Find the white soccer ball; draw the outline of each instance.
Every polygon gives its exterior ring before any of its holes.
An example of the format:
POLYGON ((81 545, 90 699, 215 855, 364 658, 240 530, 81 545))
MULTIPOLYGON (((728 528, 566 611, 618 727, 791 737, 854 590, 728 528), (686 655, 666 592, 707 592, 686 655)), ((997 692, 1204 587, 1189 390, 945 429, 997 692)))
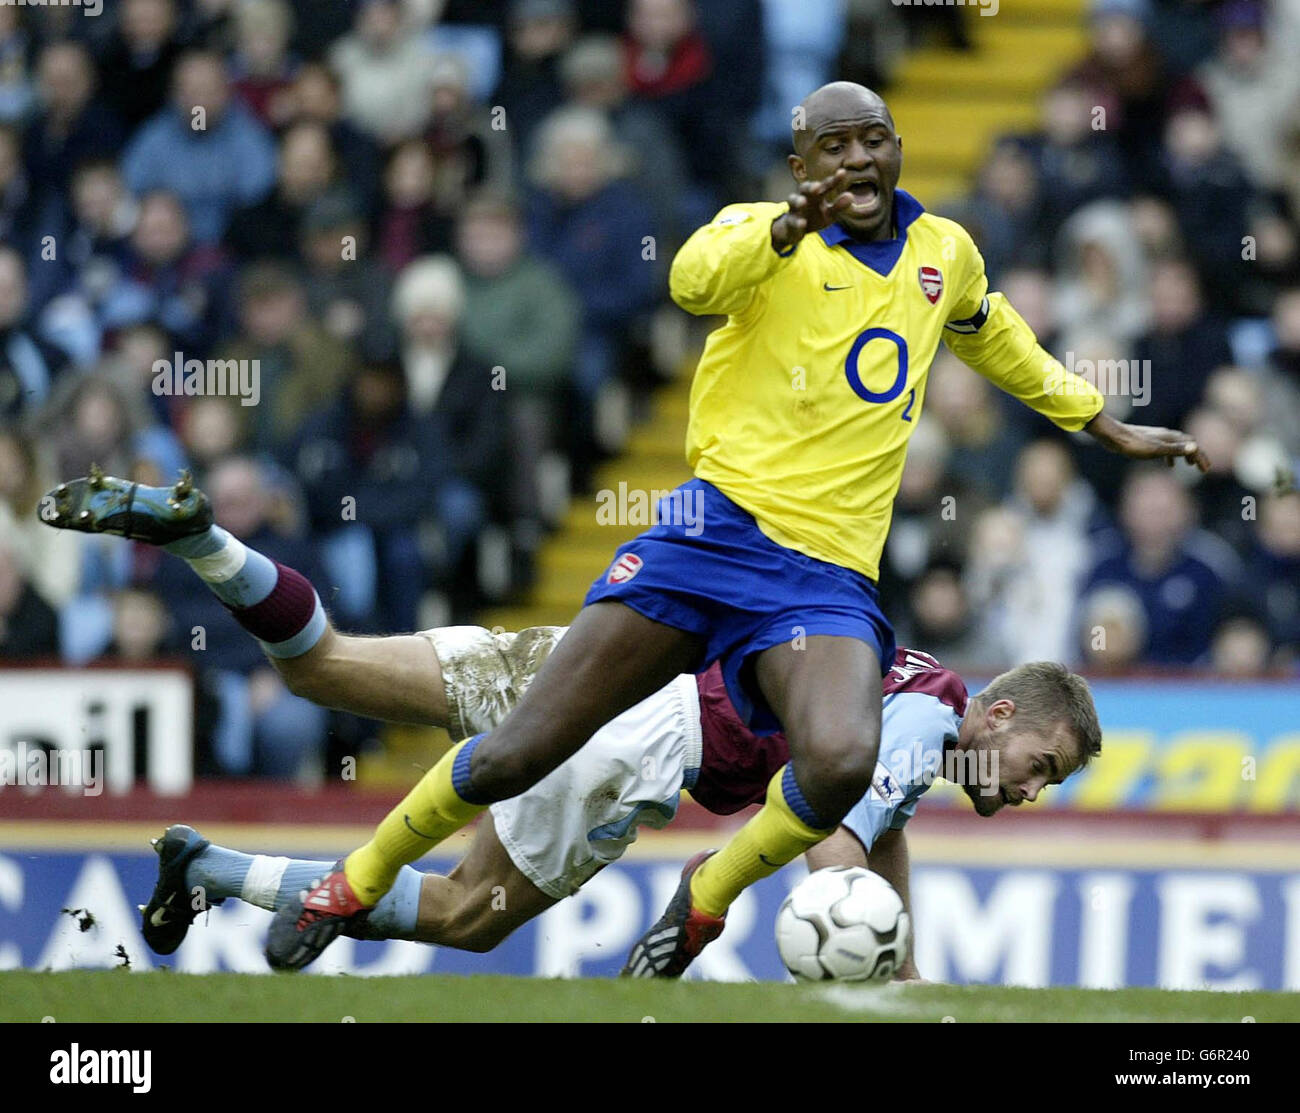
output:
POLYGON ((910 919, 896 890, 883 877, 862 867, 835 866, 817 870, 800 882, 789 894, 778 911, 775 932, 779 953, 788 970, 800 980, 843 980, 882 983, 891 979, 908 954, 911 933, 910 919))

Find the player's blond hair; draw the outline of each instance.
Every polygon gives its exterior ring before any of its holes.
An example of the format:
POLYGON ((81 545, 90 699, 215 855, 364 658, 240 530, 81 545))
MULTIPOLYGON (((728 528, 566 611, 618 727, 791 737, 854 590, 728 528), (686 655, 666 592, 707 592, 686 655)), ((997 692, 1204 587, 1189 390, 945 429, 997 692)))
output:
POLYGON ((1049 732, 1056 723, 1065 721, 1079 745, 1080 757, 1078 768, 1082 768, 1101 752, 1102 732, 1092 695, 1086 680, 1058 662, 1039 661, 1020 665, 997 676, 972 699, 985 708, 1003 698, 1015 703, 1015 716, 1023 723, 1049 732))

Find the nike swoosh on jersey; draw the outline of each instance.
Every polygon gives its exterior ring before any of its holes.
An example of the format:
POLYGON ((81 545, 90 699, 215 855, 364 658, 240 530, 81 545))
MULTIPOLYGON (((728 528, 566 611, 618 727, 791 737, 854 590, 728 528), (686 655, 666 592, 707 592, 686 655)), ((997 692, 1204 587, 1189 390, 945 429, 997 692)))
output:
POLYGON ((852 288, 851 284, 843 286, 832 286, 824 281, 823 286, 824 291, 834 291, 852 288))

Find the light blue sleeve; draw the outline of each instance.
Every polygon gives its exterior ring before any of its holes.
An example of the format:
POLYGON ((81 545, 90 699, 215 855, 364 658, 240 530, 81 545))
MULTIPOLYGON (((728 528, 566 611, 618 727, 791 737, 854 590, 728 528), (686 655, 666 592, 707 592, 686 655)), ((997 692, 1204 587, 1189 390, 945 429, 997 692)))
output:
POLYGON ((914 813, 917 802, 942 769, 945 742, 956 738, 961 721, 955 710, 932 695, 916 692, 897 692, 886 697, 883 707, 881 745, 871 788, 849 811, 841 823, 869 850, 876 839, 888 829, 900 830, 914 813))

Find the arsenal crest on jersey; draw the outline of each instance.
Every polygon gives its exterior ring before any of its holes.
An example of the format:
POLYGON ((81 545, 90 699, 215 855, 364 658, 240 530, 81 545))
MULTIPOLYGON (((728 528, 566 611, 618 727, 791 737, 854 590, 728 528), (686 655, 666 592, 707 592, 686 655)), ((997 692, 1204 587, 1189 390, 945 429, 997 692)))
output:
POLYGON ((625 553, 614 562, 607 575, 607 583, 614 584, 620 584, 631 580, 643 566, 643 562, 641 558, 631 553, 625 553))
POLYGON ((941 271, 937 268, 929 266, 921 266, 918 271, 918 280, 923 293, 932 305, 937 303, 942 293, 943 287, 943 277, 941 271))

